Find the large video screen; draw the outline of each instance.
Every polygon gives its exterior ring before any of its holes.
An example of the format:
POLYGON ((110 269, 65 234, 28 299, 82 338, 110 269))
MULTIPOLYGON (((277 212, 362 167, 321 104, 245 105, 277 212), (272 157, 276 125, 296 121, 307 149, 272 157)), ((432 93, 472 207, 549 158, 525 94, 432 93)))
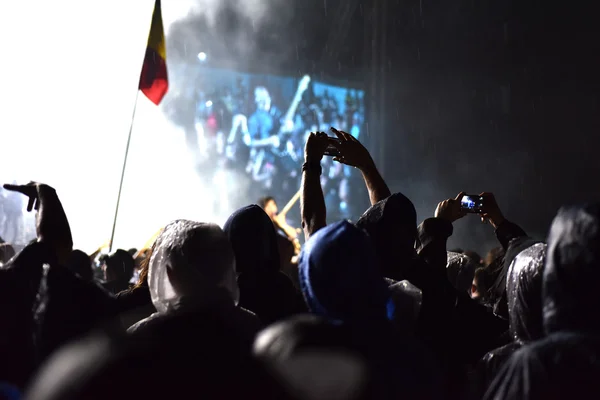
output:
MULTIPOLYGON (((215 214, 221 214, 226 211, 218 208, 232 208, 255 201, 260 197, 273 196, 281 208, 300 188, 301 168, 304 158, 304 144, 309 133, 319 131, 329 132, 331 126, 349 133, 361 141, 365 124, 365 91, 323 83, 307 75, 298 78, 250 74, 218 69, 202 68, 195 83, 195 111, 194 129, 188 136, 188 145, 198 161, 198 168, 205 174, 210 167, 214 169, 214 189, 221 194, 217 196, 215 214)), ((363 193, 355 182, 357 174, 355 169, 334 162, 328 157, 324 157, 322 181, 330 220, 357 218, 364 210, 364 202, 356 199, 363 193)), ((299 217, 298 206, 289 215, 299 217)))
MULTIPOLYGON (((173 86, 159 109, 143 99, 138 106, 115 232, 115 247, 140 247, 155 232, 173 219, 184 218, 222 224, 235 209, 256 202, 262 197, 273 196, 280 211, 300 189, 304 146, 308 134, 312 131, 328 131, 331 126, 350 133, 367 145, 365 130, 365 93, 355 88, 332 85, 313 77, 287 77, 243 73, 197 65, 173 66, 170 71, 173 86)), ((56 164, 38 164, 36 175, 7 169, 2 182, 27 182, 32 176, 56 187, 69 217, 77 246, 91 253, 110 238, 122 160, 120 156, 125 146, 126 125, 109 138, 105 137, 94 145, 105 146, 102 152, 103 162, 88 162, 85 172, 102 181, 93 213, 98 230, 89 229, 87 207, 79 206, 90 194, 72 183, 68 174, 56 164), (110 175, 106 174, 107 165, 114 172, 110 175)), ((322 180, 329 222, 344 219, 356 220, 369 205, 360 173, 355 169, 334 162, 328 157, 324 157, 322 180)), ((35 237, 34 215, 24 211, 25 200, 21 195, 0 190, 0 238, 15 244, 24 244, 35 237)), ((300 227, 300 208, 296 202, 287 214, 289 225, 300 227)), ((89 140, 90 135, 80 138, 78 130, 76 135, 63 134, 59 140, 89 140)), ((65 147, 64 159, 73 157, 65 147)))

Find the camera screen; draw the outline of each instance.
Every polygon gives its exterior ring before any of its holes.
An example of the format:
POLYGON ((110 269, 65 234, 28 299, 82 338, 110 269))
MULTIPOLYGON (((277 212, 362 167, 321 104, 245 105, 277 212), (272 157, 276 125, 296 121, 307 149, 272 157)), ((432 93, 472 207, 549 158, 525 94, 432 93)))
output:
POLYGON ((479 196, 471 196, 465 195, 461 200, 461 206, 463 209, 472 210, 480 210, 482 207, 482 198, 479 196))

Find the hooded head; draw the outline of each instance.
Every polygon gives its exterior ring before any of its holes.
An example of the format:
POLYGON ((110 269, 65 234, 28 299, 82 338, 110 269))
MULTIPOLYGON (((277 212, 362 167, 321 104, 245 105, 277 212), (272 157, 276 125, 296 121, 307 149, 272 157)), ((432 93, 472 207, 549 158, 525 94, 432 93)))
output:
POLYGON ((105 268, 105 279, 108 281, 119 281, 128 282, 133 275, 135 264, 133 257, 126 251, 121 249, 118 249, 112 254, 104 258, 105 268))
POLYGON ((166 226, 157 239, 154 248, 149 265, 148 282, 153 303, 158 312, 168 312, 182 297, 191 298, 200 303, 208 303, 226 296, 237 304, 239 295, 236 280, 234 254, 226 235, 217 224, 195 222, 186 220, 177 220, 166 226))
POLYGON ((467 255, 456 252, 447 252, 447 266, 446 270, 449 280, 455 289, 462 293, 469 292, 471 289, 473 280, 477 267, 477 263, 467 255))
POLYGON ((549 235, 547 259, 543 279, 543 310, 544 328, 547 334, 559 331, 571 331, 600 334, 600 321, 594 313, 600 308, 600 295, 597 289, 597 284, 600 280, 600 204, 590 204, 581 206, 565 207, 559 211, 552 224, 549 235))
POLYGON ((546 251, 546 243, 537 243, 518 254, 509 267, 507 278, 507 298, 508 302, 510 334, 513 341, 522 344, 539 339, 543 336, 542 317, 542 280, 546 251))
POLYGON ((347 322, 384 320, 393 314, 393 306, 388 310, 388 305, 392 304, 387 284, 376 267, 374 250, 368 236, 362 231, 346 221, 341 221, 321 229, 308 240, 299 258, 299 280, 305 300, 311 312, 334 320, 347 322))
POLYGON ((223 229, 232 245, 236 260, 236 269, 238 274, 254 274, 276 272, 280 270, 280 261, 277 238, 273 223, 264 210, 257 205, 251 205, 240 209, 233 213, 225 224, 223 229))
POLYGON ((415 243, 417 236, 416 211, 411 201, 405 196, 400 193, 396 193, 370 207, 356 223, 357 227, 366 231, 372 239, 380 265, 380 271, 387 277, 398 280, 403 280, 401 268, 406 266, 402 265, 415 256, 415 243))

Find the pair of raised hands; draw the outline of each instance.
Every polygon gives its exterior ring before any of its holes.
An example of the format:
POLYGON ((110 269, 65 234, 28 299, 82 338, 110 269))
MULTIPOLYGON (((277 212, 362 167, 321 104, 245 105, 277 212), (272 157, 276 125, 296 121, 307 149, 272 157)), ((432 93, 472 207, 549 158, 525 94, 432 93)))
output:
POLYGON ((332 160, 361 169, 371 166, 373 161, 368 151, 358 140, 348 133, 332 128, 330 129, 336 136, 338 140, 329 136, 323 132, 311 132, 307 140, 305 148, 305 157, 306 161, 321 161, 326 150, 330 146, 334 146, 340 154, 332 160))
MULTIPOLYGON (((438 218, 444 219, 452 223, 468 214, 465 210, 461 208, 461 198, 467 194, 462 191, 456 198, 445 200, 438 204, 434 216, 438 218)), ((505 219, 496 201, 495 196, 491 193, 484 192, 479 195, 483 198, 483 207, 479 215, 483 223, 488 222, 496 229, 505 219)))

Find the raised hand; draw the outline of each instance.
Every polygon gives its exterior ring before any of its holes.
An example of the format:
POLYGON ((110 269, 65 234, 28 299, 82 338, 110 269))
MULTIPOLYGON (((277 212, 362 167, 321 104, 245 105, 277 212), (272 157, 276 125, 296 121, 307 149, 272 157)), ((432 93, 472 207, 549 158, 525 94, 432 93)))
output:
POLYGON ((348 133, 338 130, 332 127, 331 130, 337 137, 339 139, 339 143, 333 143, 340 153, 341 154, 332 160, 357 168, 362 169, 373 166, 373 161, 369 152, 358 140, 348 133))
POLYGON ((319 161, 322 159, 326 149, 332 143, 326 133, 320 132, 315 133, 311 132, 307 140, 305 147, 305 161, 319 161))
POLYGON ((479 195, 483 198, 483 206, 482 213, 480 214, 482 222, 488 222, 496 229, 505 219, 498 205, 494 195, 492 193, 484 192, 479 195))
POLYGON ((454 199, 449 199, 445 200, 438 204, 434 215, 436 218, 440 218, 452 223, 468 214, 461 207, 461 199, 466 193, 462 192, 454 199))
POLYGON ((31 182, 25 185, 5 184, 2 186, 7 190, 21 193, 29 198, 27 209, 28 212, 30 212, 34 209, 39 210, 40 205, 39 192, 39 188, 44 187, 51 189, 48 185, 40 184, 35 182, 31 182))

